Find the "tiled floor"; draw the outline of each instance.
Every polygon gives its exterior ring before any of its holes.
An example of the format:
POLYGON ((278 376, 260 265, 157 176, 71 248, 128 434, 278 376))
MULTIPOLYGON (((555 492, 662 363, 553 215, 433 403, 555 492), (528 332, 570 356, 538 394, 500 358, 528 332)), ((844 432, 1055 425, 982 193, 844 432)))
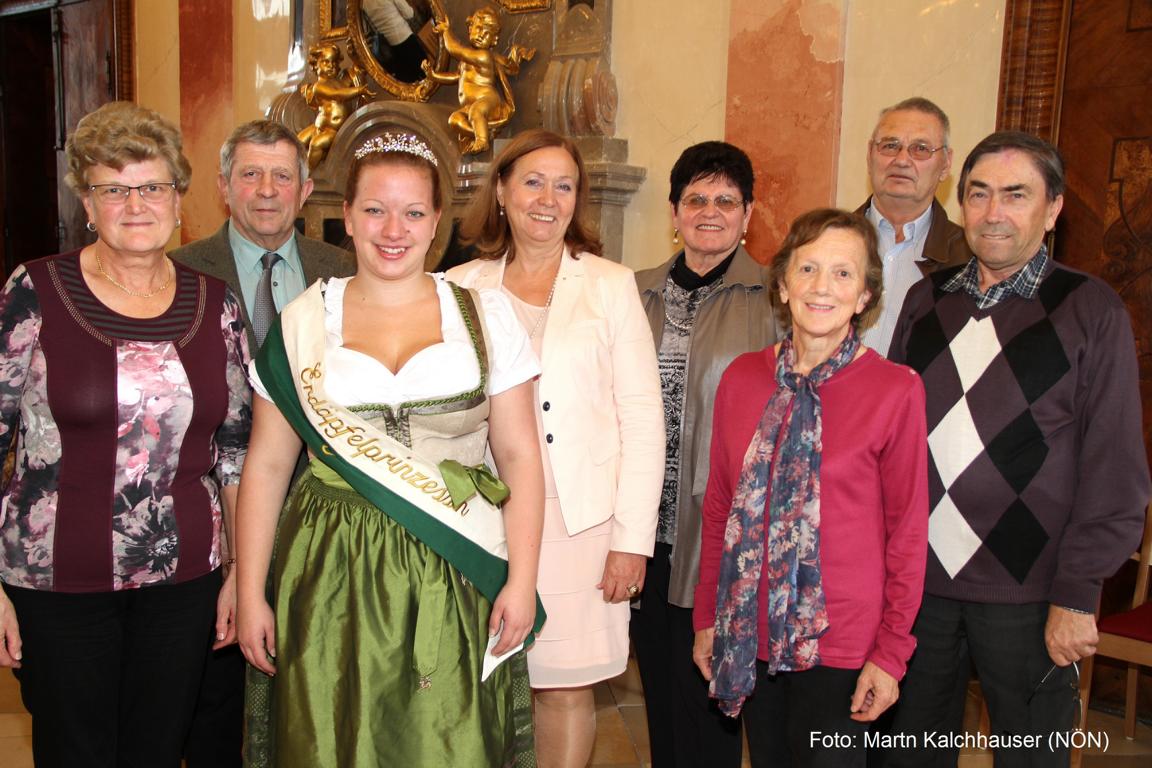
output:
MULTIPOLYGON (((650 765, 650 755, 641 687, 634 665, 630 663, 628 670, 620 677, 596 687, 598 730, 591 768, 642 768, 650 765)), ((1152 764, 1152 727, 1138 724, 1136 741, 1124 739, 1122 719, 1093 710, 1088 715, 1088 732, 1106 734, 1107 750, 1097 748, 1084 751, 1083 768, 1146 768, 1152 764)), ((0 670, 0 768, 32 768, 31 745, 31 719, 21 705, 17 681, 8 670, 0 670)), ((988 752, 966 751, 961 754, 957 768, 992 768, 992 759, 988 752)), ((976 729, 980 712, 978 696, 973 694, 970 698, 966 719, 969 732, 976 729)))
MULTIPOLYGON (((642 689, 634 658, 630 659, 625 674, 596 686, 595 693, 597 712, 597 736, 590 767, 595 768, 634 768, 651 765, 651 757, 642 689)), ((746 757, 743 765, 749 765, 746 757)))
MULTIPOLYGON (((590 768, 648 768, 651 760, 641 684, 632 659, 625 674, 596 687, 596 697, 598 725, 596 742, 590 768)), ((1107 749, 1085 749, 1081 768, 1149 768, 1152 764, 1152 727, 1138 723, 1136 740, 1130 741, 1123 736, 1123 719, 1093 710, 1088 715, 1086 732, 1105 735, 1107 749)), ((993 762, 991 752, 976 750, 963 750, 958 761, 958 768, 992 768, 993 762)), ((977 685, 973 684, 966 709, 965 730, 974 733, 979 727, 981 704, 977 685)), ((743 765, 748 765, 747 754, 743 765)))
POLYGON ((31 735, 31 718, 22 706, 19 693, 19 685, 10 670, 0 668, 0 765, 4 768, 32 768, 31 735))

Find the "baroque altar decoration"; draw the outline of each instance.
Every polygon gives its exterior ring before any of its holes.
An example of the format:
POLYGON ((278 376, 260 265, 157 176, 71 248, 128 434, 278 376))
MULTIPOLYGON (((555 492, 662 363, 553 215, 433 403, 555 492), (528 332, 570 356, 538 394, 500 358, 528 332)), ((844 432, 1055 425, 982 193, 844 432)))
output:
POLYGON ((300 131, 298 137, 306 147, 309 167, 314 170, 325 157, 346 117, 351 111, 348 106, 349 102, 368 103, 376 94, 368 88, 366 73, 354 61, 349 68, 342 68, 343 54, 335 44, 322 42, 312 46, 309 55, 309 63, 318 79, 314 82, 302 84, 299 90, 307 105, 317 111, 313 124, 300 131))
POLYGON ((462 154, 478 154, 490 149, 492 135, 512 117, 516 108, 509 77, 519 74, 521 62, 533 59, 535 49, 513 44, 505 56, 494 50, 501 31, 500 21, 495 8, 483 7, 467 18, 469 45, 463 44, 452 32, 447 18, 438 21, 434 28, 448 54, 460 62, 455 73, 438 72, 425 60, 424 71, 439 84, 457 82, 460 108, 449 116, 449 125, 457 130, 462 154))

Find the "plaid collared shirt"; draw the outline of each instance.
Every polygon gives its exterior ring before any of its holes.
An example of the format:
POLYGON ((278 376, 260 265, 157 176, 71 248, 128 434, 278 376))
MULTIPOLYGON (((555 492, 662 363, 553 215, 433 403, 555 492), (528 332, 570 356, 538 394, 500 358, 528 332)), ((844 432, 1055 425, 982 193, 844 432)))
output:
POLYGON ((962 289, 975 300, 979 309, 983 310, 992 307, 1012 294, 1016 294, 1026 299, 1034 298, 1038 291, 1049 261, 1046 243, 1021 269, 1008 278, 991 286, 986 293, 980 290, 978 259, 973 257, 964 268, 940 287, 944 292, 952 293, 962 289))

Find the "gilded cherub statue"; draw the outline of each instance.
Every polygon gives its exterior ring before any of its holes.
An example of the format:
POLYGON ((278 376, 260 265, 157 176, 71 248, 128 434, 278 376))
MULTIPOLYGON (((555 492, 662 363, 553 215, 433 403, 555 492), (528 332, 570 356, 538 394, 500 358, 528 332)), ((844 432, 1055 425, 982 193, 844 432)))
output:
POLYGON ((459 60, 458 72, 454 73, 436 72, 427 60, 422 67, 430 78, 441 83, 458 82, 458 95, 460 106, 449 118, 449 124, 459 131, 462 154, 476 154, 489 149, 492 134, 509 120, 516 110, 508 77, 519 73, 521 62, 529 60, 535 55, 535 49, 512 45, 506 56, 494 51, 501 29, 496 9, 484 6, 467 18, 470 47, 461 43, 451 31, 446 17, 436 22, 433 30, 442 37, 445 49, 452 57, 459 60))
POLYGON ((375 95, 367 86, 365 72, 355 64, 347 70, 342 69, 343 54, 334 43, 319 43, 312 46, 309 53, 309 63, 318 78, 314 83, 305 83, 300 86, 300 92, 308 106, 318 109, 314 123, 300 132, 298 137, 307 149, 309 166, 312 170, 324 159, 337 133, 350 111, 346 103, 353 99, 368 99, 375 95))

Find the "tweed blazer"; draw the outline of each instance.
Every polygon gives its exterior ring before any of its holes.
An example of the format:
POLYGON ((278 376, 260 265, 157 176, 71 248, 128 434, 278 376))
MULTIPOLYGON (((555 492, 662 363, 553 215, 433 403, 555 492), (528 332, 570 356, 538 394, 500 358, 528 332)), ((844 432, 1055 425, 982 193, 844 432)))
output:
MULTIPOLYGON (((547 454, 553 473, 566 528, 570 536, 612 518, 611 550, 652 556, 665 461, 663 409, 654 343, 631 269, 584 252, 577 258, 564 251, 544 332, 537 417, 543 426, 547 454)), ((471 261, 447 272, 448 278, 464 287, 499 289, 502 283, 505 259, 471 261)))
MULTIPOLYGON (((169 254, 176 260, 192 268, 220 279, 227 283, 240 300, 250 350, 254 356, 257 348, 247 307, 241 288, 238 273, 229 240, 228 222, 223 225, 215 234, 176 249, 169 254)), ((296 242, 307 286, 319 279, 354 275, 356 269, 355 255, 348 251, 296 233, 296 242)))

